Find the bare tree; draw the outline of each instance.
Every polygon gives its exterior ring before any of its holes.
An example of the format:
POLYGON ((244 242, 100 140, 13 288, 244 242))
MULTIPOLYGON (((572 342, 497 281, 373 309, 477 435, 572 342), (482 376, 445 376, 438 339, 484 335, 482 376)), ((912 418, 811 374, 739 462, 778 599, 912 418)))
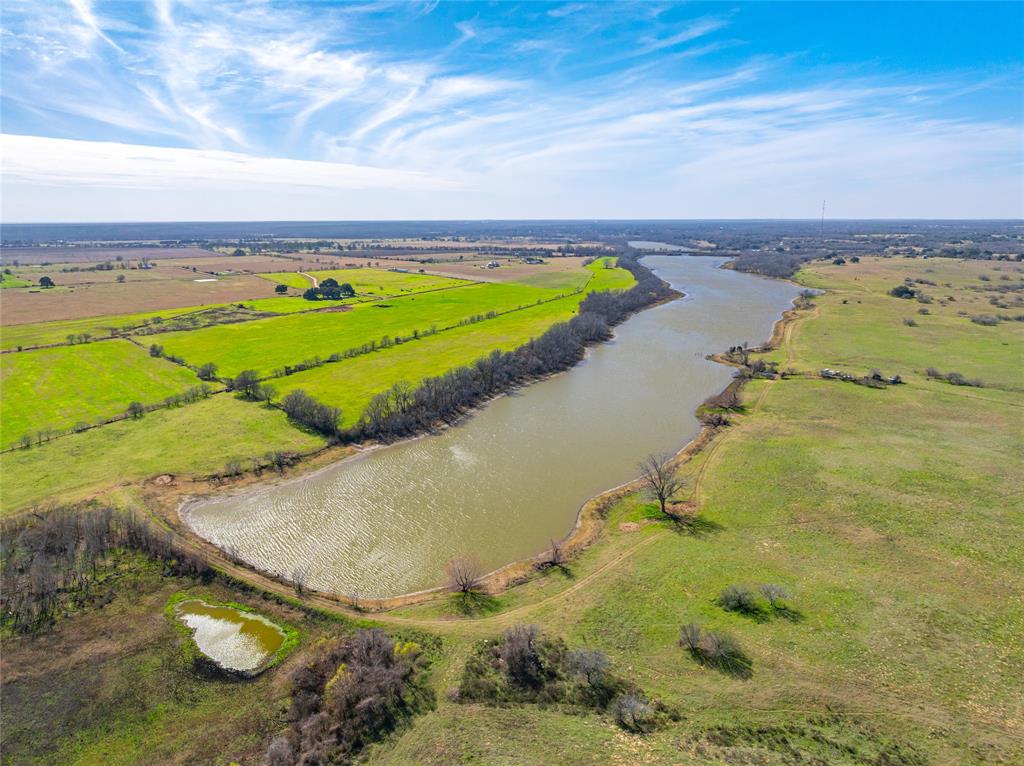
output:
POLYGON ((296 567, 292 573, 291 578, 296 596, 302 599, 307 589, 307 585, 309 577, 309 572, 308 568, 296 567))
POLYGON ((561 542, 552 539, 546 559, 543 563, 548 566, 561 568, 565 567, 568 559, 565 549, 561 542))
POLYGON ((639 466, 640 478, 647 491, 659 502, 661 511, 665 515, 671 516, 667 509, 667 503, 671 497, 685 486, 685 480, 678 476, 676 470, 672 465, 672 456, 667 454, 658 455, 650 454, 639 466))
POLYGON ((452 591, 467 594, 476 590, 480 587, 480 579, 483 573, 479 558, 474 555, 463 555, 451 558, 445 566, 445 571, 448 581, 448 586, 452 591))

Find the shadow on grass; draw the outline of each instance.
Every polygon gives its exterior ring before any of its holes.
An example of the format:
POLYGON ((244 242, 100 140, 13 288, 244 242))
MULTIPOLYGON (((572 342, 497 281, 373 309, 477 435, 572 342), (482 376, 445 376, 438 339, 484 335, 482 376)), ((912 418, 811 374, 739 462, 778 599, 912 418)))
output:
POLYGON ((499 599, 489 594, 479 591, 470 591, 452 594, 450 601, 453 611, 466 616, 478 616, 492 614, 500 610, 501 604, 499 599))
POLYGON ((743 680, 749 680, 753 675, 753 660, 736 648, 718 655, 712 655, 699 648, 689 650, 692 657, 702 666, 715 670, 731 677, 743 680))
POLYGON ((670 520, 671 527, 676 533, 689 535, 695 537, 702 537, 719 532, 724 530, 724 526, 714 521, 701 516, 690 516, 688 517, 677 517, 670 520))
POLYGON ((776 604, 772 607, 774 615, 794 623, 801 622, 805 619, 805 615, 797 608, 784 604, 776 604))

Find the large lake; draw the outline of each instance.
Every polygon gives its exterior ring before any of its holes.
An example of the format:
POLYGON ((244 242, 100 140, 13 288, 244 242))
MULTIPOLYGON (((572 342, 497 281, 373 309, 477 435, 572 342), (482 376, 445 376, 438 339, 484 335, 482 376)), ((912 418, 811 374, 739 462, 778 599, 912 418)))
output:
POLYGON ((678 450, 700 430, 693 412, 704 399, 728 384, 733 370, 706 360, 703 356, 745 341, 755 344, 768 338, 773 324, 799 292, 795 285, 719 268, 724 258, 688 256, 648 256, 643 261, 686 297, 637 314, 618 327, 613 341, 592 348, 586 359, 570 371, 495 400, 458 426, 434 435, 363 454, 287 483, 199 503, 185 513, 197 534, 236 553, 255 567, 286 576, 306 569, 310 587, 363 598, 394 596, 442 584, 444 563, 454 555, 475 553, 489 570, 542 551, 572 528, 579 507, 595 494, 635 477, 637 463, 648 454, 678 450))

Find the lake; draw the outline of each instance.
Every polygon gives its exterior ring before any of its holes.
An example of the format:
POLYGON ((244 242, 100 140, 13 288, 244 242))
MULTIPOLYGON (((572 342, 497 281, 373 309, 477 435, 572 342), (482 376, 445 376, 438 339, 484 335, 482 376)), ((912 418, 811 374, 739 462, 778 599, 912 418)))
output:
POLYGON ((443 584, 445 562, 455 555, 476 554, 488 570, 542 552, 572 529, 579 508, 592 496, 635 477, 637 463, 648 454, 679 450, 700 431, 694 411, 704 399, 728 385, 733 369, 705 360, 704 356, 744 342, 754 345, 768 339, 774 322, 800 292, 793 284, 719 268, 725 258, 651 255, 643 261, 686 297, 636 314, 617 328, 613 341, 593 347, 584 361, 569 371, 494 400, 458 426, 433 435, 365 453, 289 482, 196 503, 182 514, 198 535, 231 550, 254 567, 288 577, 305 570, 310 587, 360 598, 395 596, 443 584))

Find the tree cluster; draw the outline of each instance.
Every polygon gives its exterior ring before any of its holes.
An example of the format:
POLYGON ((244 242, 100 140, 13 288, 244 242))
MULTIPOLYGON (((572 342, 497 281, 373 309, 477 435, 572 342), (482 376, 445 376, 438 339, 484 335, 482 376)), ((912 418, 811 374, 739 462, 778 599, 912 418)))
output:
POLYGON ((502 705, 520 703, 559 705, 606 711, 624 728, 639 731, 653 729, 664 716, 674 714, 658 702, 650 702, 638 687, 612 673, 610 661, 602 651, 585 648, 569 649, 563 640, 545 635, 537 626, 517 625, 505 631, 499 639, 480 642, 467 662, 454 697, 458 702, 479 702, 502 705))
POLYGON ((334 278, 328 278, 319 283, 318 287, 312 287, 308 289, 303 293, 303 297, 307 300, 315 301, 320 300, 339 300, 354 297, 356 294, 352 286, 348 282, 339 284, 334 278))
POLYGON ((331 641, 321 646, 310 660, 297 666, 290 675, 291 703, 288 715, 290 725, 287 732, 272 742, 265 756, 266 766, 318 766, 345 761, 412 718, 417 712, 432 706, 433 698, 421 680, 420 648, 415 643, 396 643, 381 631, 359 629, 349 636, 331 641))
POLYGON ((331 407, 320 402, 301 389, 297 389, 288 393, 281 402, 281 407, 289 418, 331 439, 336 439, 340 434, 340 428, 342 413, 339 408, 331 407))
POLYGON ((70 607, 87 603, 94 595, 105 569, 119 551, 130 548, 164 562, 171 574, 190 576, 206 576, 211 571, 200 554, 177 546, 169 532, 152 527, 147 521, 127 512, 119 512, 107 507, 73 507, 56 509, 43 516, 20 517, 3 525, 0 554, 0 612, 4 625, 18 632, 33 633, 51 625, 60 613, 70 607))
POLYGON ((619 264, 633 273, 638 284, 629 290, 592 293, 581 302, 578 315, 567 322, 555 324, 539 337, 510 352, 494 351, 471 364, 453 369, 440 376, 425 379, 416 389, 406 383, 398 383, 373 398, 350 436, 354 439, 374 438, 388 440, 427 430, 441 422, 448 422, 491 397, 525 383, 570 368, 582 358, 586 346, 610 338, 610 328, 640 308, 671 294, 670 287, 633 259, 621 258, 619 264))

